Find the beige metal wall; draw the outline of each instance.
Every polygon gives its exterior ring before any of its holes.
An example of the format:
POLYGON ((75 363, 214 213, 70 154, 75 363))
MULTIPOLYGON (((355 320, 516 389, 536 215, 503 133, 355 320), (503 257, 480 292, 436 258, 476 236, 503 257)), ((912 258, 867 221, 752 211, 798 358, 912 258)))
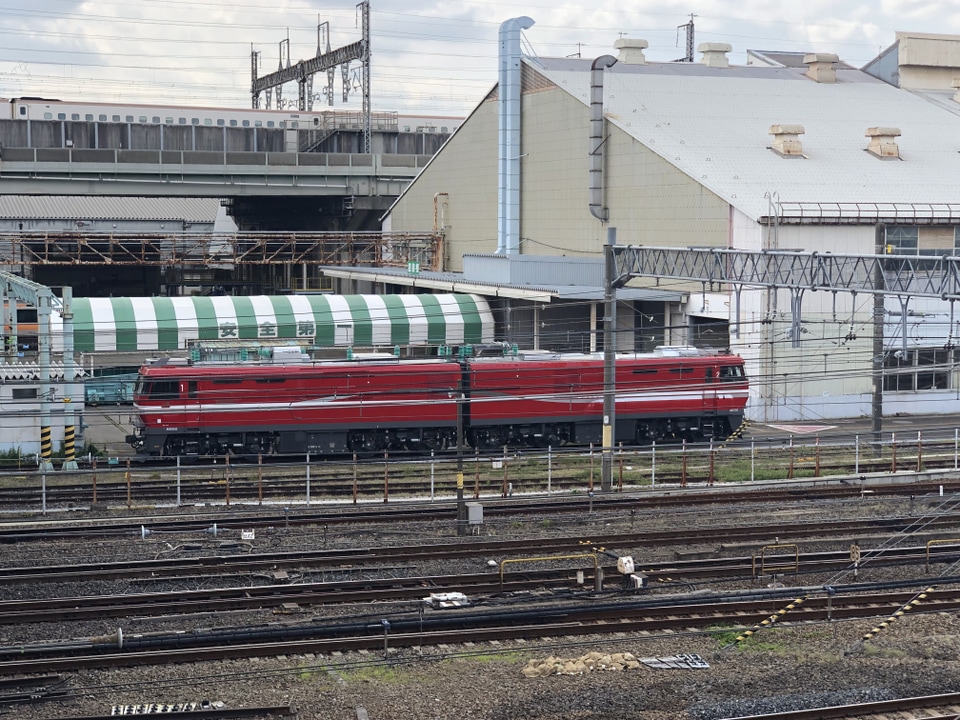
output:
MULTIPOLYGON (((521 253, 532 255, 597 256, 606 241, 607 228, 589 212, 589 108, 559 89, 547 89, 522 95, 521 253)), ((445 270, 462 271, 462 254, 495 252, 497 237, 497 102, 491 100, 480 105, 393 208, 387 229, 394 231, 426 230, 434 226, 434 196, 439 192, 440 223, 446 225, 445 270)), ((608 122, 609 139, 606 145, 606 203, 610 209, 610 225, 617 227, 619 244, 699 246, 728 244, 729 205, 608 122)))
POLYGON ((434 228, 436 207, 437 225, 446 229, 444 249, 444 270, 459 272, 463 270, 462 259, 463 254, 490 253, 495 251, 497 240, 497 140, 498 106, 494 100, 481 104, 411 185, 391 211, 383 230, 402 231, 422 231, 434 228))

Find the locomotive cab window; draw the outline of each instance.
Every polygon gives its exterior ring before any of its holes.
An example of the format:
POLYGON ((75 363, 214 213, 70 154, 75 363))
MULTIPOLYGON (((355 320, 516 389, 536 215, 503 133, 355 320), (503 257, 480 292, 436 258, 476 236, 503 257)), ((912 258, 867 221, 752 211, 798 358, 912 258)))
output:
POLYGON ((178 398, 180 394, 180 384, 178 380, 162 380, 158 381, 148 381, 144 382, 140 389, 140 393, 152 400, 161 400, 178 398))
POLYGON ((721 381, 734 381, 741 380, 745 377, 743 366, 721 366, 718 372, 718 376, 721 381))

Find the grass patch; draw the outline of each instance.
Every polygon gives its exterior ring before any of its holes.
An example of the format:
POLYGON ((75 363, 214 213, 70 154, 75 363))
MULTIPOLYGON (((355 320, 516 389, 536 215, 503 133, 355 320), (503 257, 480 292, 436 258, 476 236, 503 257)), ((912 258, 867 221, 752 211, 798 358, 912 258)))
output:
POLYGON ((360 682, 381 684, 398 685, 403 683, 405 679, 404 675, 396 669, 392 667, 381 665, 370 665, 370 666, 354 668, 349 670, 342 671, 338 674, 347 682, 360 683, 360 682))

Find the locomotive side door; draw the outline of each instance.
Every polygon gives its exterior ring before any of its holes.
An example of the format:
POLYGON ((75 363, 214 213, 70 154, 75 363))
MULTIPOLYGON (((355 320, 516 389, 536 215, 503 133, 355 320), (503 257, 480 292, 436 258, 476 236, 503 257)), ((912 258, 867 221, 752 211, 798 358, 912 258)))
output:
POLYGON ((703 409, 705 414, 711 415, 715 414, 718 408, 718 398, 719 388, 716 368, 708 365, 704 368, 703 393, 703 409))

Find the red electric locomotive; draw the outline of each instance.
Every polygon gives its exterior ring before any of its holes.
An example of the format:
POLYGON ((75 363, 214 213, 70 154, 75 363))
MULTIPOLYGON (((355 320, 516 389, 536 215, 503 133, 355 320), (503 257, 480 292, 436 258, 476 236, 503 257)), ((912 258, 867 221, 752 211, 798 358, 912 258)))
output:
MULTIPOLYGON (((135 431, 127 440, 143 456, 163 456, 366 453, 387 450, 440 450, 455 447, 459 416, 467 446, 482 448, 600 443, 602 438, 603 360, 601 355, 522 352, 512 356, 420 359, 412 360, 386 359, 286 364, 195 365, 183 360, 167 360, 142 367, 135 395, 135 431)), ((616 363, 616 442, 641 445, 652 440, 724 438, 741 422, 749 390, 742 359, 735 355, 710 353, 689 348, 660 348, 655 353, 618 355, 616 363)))

